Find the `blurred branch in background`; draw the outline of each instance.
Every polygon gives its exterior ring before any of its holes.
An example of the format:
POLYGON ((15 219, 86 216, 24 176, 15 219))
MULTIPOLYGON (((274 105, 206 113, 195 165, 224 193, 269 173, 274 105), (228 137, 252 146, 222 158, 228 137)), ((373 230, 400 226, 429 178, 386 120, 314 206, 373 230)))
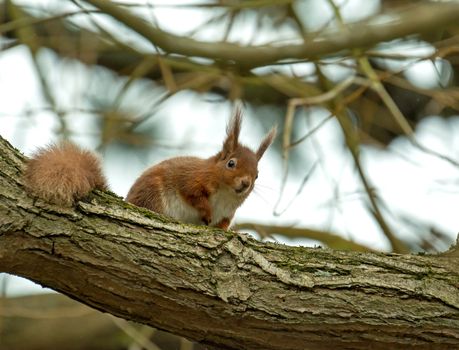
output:
POLYGON ((304 37, 301 44, 275 47, 265 45, 253 47, 237 45, 229 43, 209 43, 174 35, 163 31, 150 25, 125 9, 103 0, 85 0, 83 1, 95 6, 105 13, 121 22, 167 52, 187 56, 194 56, 226 61, 239 66, 252 68, 276 63, 283 60, 296 59, 306 60, 338 53, 343 50, 372 46, 380 42, 387 41, 412 34, 427 33, 447 27, 451 24, 456 22, 459 15, 459 5, 452 3, 426 4, 418 6, 415 10, 411 8, 403 12, 399 11, 385 15, 394 18, 387 23, 381 24, 376 21, 366 21, 360 24, 355 24, 347 31, 339 31, 323 32, 319 34, 312 33, 310 38, 304 37))
POLYGON ((247 223, 239 223, 233 228, 236 230, 254 230, 261 238, 274 238, 273 235, 276 234, 291 238, 306 238, 324 243, 329 248, 341 250, 348 250, 366 252, 370 252, 375 250, 351 241, 332 233, 304 228, 267 225, 247 223))
POLYGON ((60 294, 51 293, 10 298, 0 297, 0 342, 2 349, 15 350, 39 350, 52 349, 87 350, 144 349, 149 350, 168 349, 187 350, 191 349, 199 350, 204 348, 197 344, 192 344, 182 338, 150 327, 129 322, 101 312, 91 308, 60 294))

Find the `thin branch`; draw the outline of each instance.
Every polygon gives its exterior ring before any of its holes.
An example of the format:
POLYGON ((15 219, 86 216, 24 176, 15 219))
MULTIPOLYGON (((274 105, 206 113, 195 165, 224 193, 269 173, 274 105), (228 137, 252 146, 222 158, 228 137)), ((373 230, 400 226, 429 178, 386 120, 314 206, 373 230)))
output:
POLYGON ((275 207, 273 211, 275 216, 280 216, 287 211, 294 202, 296 199, 302 192, 306 184, 314 172, 318 163, 318 161, 316 161, 307 172, 298 188, 296 193, 282 210, 278 210, 279 202, 280 201, 277 202, 275 207))
POLYGON ((301 98, 294 98, 289 100, 284 124, 282 142, 283 175, 281 181, 281 186, 278 198, 274 206, 273 212, 278 216, 278 208, 284 192, 288 176, 288 167, 289 155, 292 144, 291 139, 293 127, 294 115, 297 107, 300 106, 316 105, 325 103, 335 98, 339 94, 354 83, 358 82, 364 86, 367 82, 357 77, 351 76, 338 84, 331 89, 319 95, 301 98))
POLYGON ((126 334, 137 344, 143 349, 148 350, 161 350, 160 348, 141 332, 140 332, 132 326, 126 321, 122 319, 109 315, 114 324, 119 328, 126 334))
POLYGON ((352 156, 361 181, 367 194, 371 207, 371 212, 383 232, 391 244, 393 251, 397 253, 405 253, 409 251, 407 247, 397 238, 388 225, 379 207, 378 199, 375 195, 371 185, 368 179, 360 160, 360 146, 356 130, 355 130, 348 117, 341 111, 337 111, 335 114, 343 132, 347 146, 352 156))
MULTIPOLYGON (((24 25, 16 28, 17 35, 20 41, 26 45, 30 53, 37 77, 41 85, 44 99, 49 103, 52 109, 55 114, 60 125, 59 133, 65 140, 70 134, 69 129, 64 114, 60 112, 52 88, 46 78, 45 73, 41 66, 37 56, 38 49, 40 48, 40 43, 35 34, 33 27, 24 25)), ((23 19, 27 20, 22 10, 11 2, 9 4, 9 11, 11 16, 17 21, 14 22, 22 22, 23 19)))
POLYGON ((387 91, 379 79, 376 73, 371 66, 367 58, 363 56, 358 58, 360 66, 371 82, 371 88, 376 91, 397 123, 413 145, 425 153, 443 160, 459 168, 459 161, 428 148, 420 143, 415 136, 413 128, 410 125, 408 121, 387 91))
POLYGON ((331 113, 330 115, 326 117, 316 125, 311 128, 306 134, 297 140, 296 141, 292 141, 288 147, 290 148, 294 147, 303 142, 319 130, 330 120, 334 118, 334 117, 331 113))
POLYGON ((98 10, 87 10, 85 11, 75 11, 67 12, 60 14, 54 15, 44 18, 39 18, 29 17, 19 18, 12 21, 6 23, 0 24, 0 34, 3 34, 23 28, 55 21, 75 16, 87 13, 102 13, 98 10))
POLYGON ((303 228, 287 226, 246 223, 240 223, 235 226, 235 230, 253 230, 257 232, 262 232, 269 235, 277 234, 281 236, 292 238, 305 238, 319 241, 325 244, 332 249, 358 251, 363 252, 376 251, 369 247, 346 239, 338 235, 324 231, 309 229, 311 228, 303 228))

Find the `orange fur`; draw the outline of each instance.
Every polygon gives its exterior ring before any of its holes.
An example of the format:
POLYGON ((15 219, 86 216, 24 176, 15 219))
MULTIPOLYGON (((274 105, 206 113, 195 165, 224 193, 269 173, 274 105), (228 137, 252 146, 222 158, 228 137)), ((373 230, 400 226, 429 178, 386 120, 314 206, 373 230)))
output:
POLYGON ((227 128, 227 136, 220 151, 212 157, 205 159, 194 157, 180 157, 169 159, 149 168, 139 177, 131 188, 126 199, 129 202, 172 217, 184 222, 209 225, 227 229, 237 209, 244 201, 251 192, 258 174, 258 162, 275 137, 276 129, 274 128, 266 135, 256 153, 238 142, 242 120, 240 110, 237 110, 227 128), (236 163, 233 169, 228 166, 230 159, 236 163))
POLYGON ((216 227, 226 230, 228 229, 231 222, 231 219, 229 218, 224 218, 218 223, 217 223, 216 227))
POLYGON ((39 149, 28 162, 24 177, 26 188, 32 193, 51 203, 64 206, 69 206, 73 205, 75 201, 84 197, 93 189, 107 189, 106 179, 103 175, 98 157, 91 152, 80 149, 76 145, 67 142, 57 145, 53 145, 46 148, 39 149))
MULTIPOLYGON (((183 222, 209 225, 227 229, 237 209, 252 191, 258 174, 258 162, 275 137, 276 132, 275 127, 267 134, 255 152, 238 142, 242 122, 241 111, 237 110, 227 127, 227 134, 221 150, 212 157, 205 159, 194 157, 180 157, 169 159, 149 168, 138 178, 129 191, 126 200, 131 203, 174 218, 183 222)), ((73 205, 75 201, 84 197, 93 189, 106 189, 107 187, 97 156, 70 143, 64 143, 39 150, 28 163, 25 175, 26 186, 29 191, 49 202, 65 206, 73 205)))

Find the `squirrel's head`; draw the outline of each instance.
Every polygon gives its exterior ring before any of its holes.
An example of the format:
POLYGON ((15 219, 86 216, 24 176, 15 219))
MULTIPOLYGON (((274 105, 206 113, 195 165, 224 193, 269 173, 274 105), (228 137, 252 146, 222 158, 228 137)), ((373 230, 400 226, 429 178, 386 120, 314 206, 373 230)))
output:
POLYGON ((268 132, 255 152, 243 145, 239 143, 239 136, 241 128, 242 118, 241 108, 237 108, 227 127, 227 135, 224 141, 222 150, 216 155, 217 167, 218 167, 222 182, 234 190, 236 194, 242 198, 247 197, 253 189, 255 180, 258 176, 258 163, 267 149, 273 141, 276 134, 276 126, 268 132))

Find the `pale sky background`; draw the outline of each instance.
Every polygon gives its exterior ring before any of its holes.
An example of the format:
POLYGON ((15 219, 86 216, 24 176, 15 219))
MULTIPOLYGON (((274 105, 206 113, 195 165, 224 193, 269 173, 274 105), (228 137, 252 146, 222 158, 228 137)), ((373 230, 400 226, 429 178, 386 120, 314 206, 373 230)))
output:
MULTIPOLYGON (((388 250, 387 241, 368 213, 362 201, 361 186, 356 176, 352 160, 343 149, 343 138, 335 121, 331 120, 309 140, 301 145, 312 159, 318 158, 311 143, 314 139, 325 156, 301 193, 285 213, 278 217, 272 215, 278 197, 282 176, 279 155, 269 150, 259 165, 260 174, 255 191, 238 211, 235 220, 315 228, 335 232, 375 249, 388 250), (332 181, 339 182, 340 201, 336 201, 332 181), (329 209, 331 201, 337 204, 334 209, 329 209)), ((362 151, 362 160, 373 183, 393 213, 404 214, 432 224, 453 237, 459 230, 459 217, 456 213, 459 206, 459 169, 444 161, 416 150, 405 138, 397 138, 384 150, 366 147, 362 151)), ((231 106, 226 103, 211 103, 203 96, 192 94, 179 94, 162 105, 152 121, 166 125, 160 144, 148 161, 134 154, 119 154, 114 146, 104 153, 104 167, 112 190, 120 195, 125 196, 130 186, 145 168, 163 159, 179 155, 192 155, 207 157, 217 152, 225 134, 225 126, 231 113, 231 106), (186 149, 163 147, 190 143, 186 149)), ((23 116, 24 110, 40 108, 46 105, 27 49, 18 47, 0 54, 0 134, 28 156, 38 147, 56 140, 57 121, 54 113, 46 111, 23 116)), ((454 159, 459 159, 458 118, 442 119, 433 116, 420 123, 415 135, 423 145, 454 159)), ((55 79, 59 82, 59 95, 63 107, 79 106, 78 93, 83 100, 82 92, 92 77, 87 68, 79 64, 73 64, 80 74, 65 72, 61 65, 56 65, 55 79), (67 100, 69 91, 74 100, 67 100)), ((168 6, 155 9, 155 15, 162 29, 181 34, 193 29, 209 16, 200 10, 186 9, 178 10, 168 6)), ((424 87, 432 87, 439 83, 435 65, 444 65, 442 61, 423 61, 411 66, 404 74, 414 83, 424 87)), ((89 148, 95 148, 97 137, 91 134, 92 118, 79 113, 68 119, 76 141, 89 148)), ((343 8, 343 16, 349 20, 357 20, 375 13, 379 8, 379 1, 349 0, 343 8)), ((307 28, 317 28, 327 22, 331 13, 325 1, 298 1, 296 8, 299 13, 320 10, 323 16, 308 17, 307 28)), ((245 118, 240 139, 253 148, 257 147, 264 133, 254 119, 245 118)), ((22 279, 9 277, 8 294, 38 292, 42 289, 22 279)), ((301 177, 290 177, 280 204, 281 210, 291 201, 302 181, 301 177)), ((399 47, 386 49, 392 52, 409 52, 415 55, 429 54, 433 49, 427 44, 421 46, 408 43, 399 47)), ((416 230, 400 225, 396 218, 385 215, 394 230, 402 237, 416 236, 416 230)), ((332 66, 326 72, 335 80, 343 80, 351 74, 350 70, 332 66)), ((230 39, 243 43, 251 27, 242 22, 237 32, 230 39)), ((317 124, 328 114, 316 107, 310 117, 312 126, 317 124)), ((212 40, 219 31, 210 30, 198 35, 199 39, 212 40)), ((52 53, 43 53, 39 58, 47 65, 55 60, 52 53)), ((146 100, 158 98, 153 85, 150 93, 142 92, 141 98, 146 100)), ((282 243, 312 245, 312 241, 280 239, 282 243)), ((148 45, 127 34, 124 39, 141 47, 148 45)), ((303 64, 293 68, 297 73, 311 71, 311 65, 303 64)), ((156 4, 187 3, 192 1, 151 1, 156 4)), ((21 1, 47 6, 55 1, 21 1)), ((129 94, 138 99, 139 89, 133 89, 129 94)), ((262 43, 271 38, 261 36, 256 40, 262 43)), ((309 162, 305 164, 304 175, 311 166, 309 162)), ((394 68, 401 63, 389 62, 394 68)), ((442 79, 449 80, 447 73, 442 79)), ((285 32, 286 41, 290 35, 285 32)))

